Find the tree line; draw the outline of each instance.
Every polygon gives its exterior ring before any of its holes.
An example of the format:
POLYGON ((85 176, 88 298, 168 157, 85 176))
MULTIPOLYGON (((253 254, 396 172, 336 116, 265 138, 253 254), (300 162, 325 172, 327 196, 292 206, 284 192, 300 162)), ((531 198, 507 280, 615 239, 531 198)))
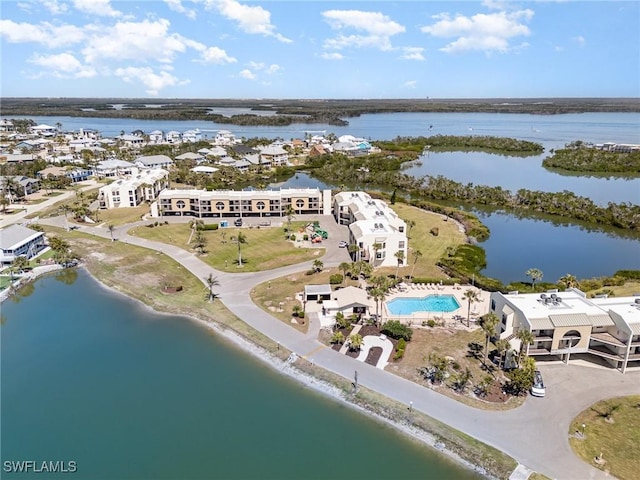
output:
POLYGON ((605 151, 585 145, 581 142, 574 142, 563 149, 553 151, 552 155, 544 159, 542 165, 546 168, 555 168, 569 171, 603 173, 622 173, 631 174, 640 173, 640 151, 626 153, 605 151))

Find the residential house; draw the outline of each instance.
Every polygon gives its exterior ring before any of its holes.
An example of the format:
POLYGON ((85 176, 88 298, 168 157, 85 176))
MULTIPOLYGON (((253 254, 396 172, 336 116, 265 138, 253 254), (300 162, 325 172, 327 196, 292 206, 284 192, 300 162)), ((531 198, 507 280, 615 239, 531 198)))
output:
POLYGON ((55 127, 50 126, 45 124, 41 124, 30 128, 32 129, 30 130, 35 134, 42 136, 49 137, 54 136, 58 133, 58 129, 55 127))
POLYGON ((90 169, 76 168, 68 169, 64 167, 59 167, 51 166, 37 172, 37 176, 42 179, 48 178, 65 177, 69 178, 73 184, 74 183, 87 180, 93 173, 90 169))
POLYGON ((224 146, 230 146, 235 144, 239 142, 233 133, 227 130, 219 130, 213 140, 213 145, 224 146))
POLYGON ((100 208, 104 209, 134 207, 145 201, 151 202, 156 199, 159 193, 164 189, 168 187, 168 171, 158 168, 138 171, 127 177, 119 179, 112 183, 100 188, 98 198, 100 208))
POLYGON ((11 133, 15 131, 15 127, 12 121, 10 120, 5 119, 1 119, 0 122, 0 133, 11 133))
POLYGON ((365 289, 353 286, 349 286, 331 292, 329 299, 322 302, 326 314, 334 317, 339 311, 347 317, 354 314, 360 316, 368 317, 375 309, 375 301, 368 293, 365 289))
POLYGON ((189 130, 185 131, 182 135, 182 141, 185 142, 194 143, 198 142, 202 140, 202 136, 201 132, 197 129, 193 130, 189 130))
POLYGON ((8 179, 12 179, 16 183, 18 184, 22 194, 26 196, 33 193, 38 192, 40 183, 38 179, 31 178, 24 176, 0 176, 0 189, 7 197, 11 197, 11 192, 5 192, 7 181, 8 179))
POLYGON ((298 214, 311 214, 326 215, 331 213, 331 190, 305 189, 255 190, 248 191, 222 190, 207 191, 203 190, 165 190, 159 193, 157 206, 152 204, 152 216, 186 216, 222 218, 247 217, 285 217, 290 205, 298 214))
POLYGON ((99 162, 96 168, 96 174, 99 178, 108 177, 116 177, 130 175, 137 171, 139 169, 132 163, 127 161, 116 159, 109 159, 104 161, 99 162))
POLYGON ((524 348, 530 356, 557 356, 567 363, 572 359, 598 360, 619 369, 623 374, 629 366, 640 367, 640 296, 631 297, 589 298, 577 288, 571 288, 563 292, 552 290, 542 293, 522 293, 515 291, 504 294, 500 292, 492 292, 490 300, 490 311, 496 314, 501 322, 496 329, 496 334, 499 338, 508 340, 514 349, 524 348), (522 330, 532 332, 533 340, 531 345, 522 345, 517 335, 522 330))
POLYGON ((371 198, 366 192, 340 192, 333 197, 333 215, 339 224, 348 225, 350 237, 349 242, 358 246, 358 251, 353 253, 354 260, 367 260, 375 266, 395 266, 404 264, 408 257, 408 242, 406 234, 406 224, 384 201, 371 198), (396 255, 402 251, 400 258, 396 255))
POLYGON ((158 130, 153 130, 149 135, 149 144, 159 144, 163 143, 164 137, 164 135, 162 131, 158 130))
POLYGON ((286 166, 288 163, 288 153, 282 146, 274 145, 270 145, 261 148, 259 154, 261 159, 269 161, 271 168, 275 168, 281 166, 286 166))
POLYGON ((135 165, 143 169, 160 168, 168 169, 172 167, 174 163, 172 159, 165 155, 152 155, 148 156, 142 156, 138 157, 135 161, 135 165))
POLYGON ((144 145, 144 139, 142 136, 134 135, 122 135, 117 138, 122 142, 125 147, 131 147, 138 148, 144 145))
POLYGON ((0 157, 0 163, 7 163, 11 164, 33 162, 37 157, 32 154, 2 154, 0 157))
POLYGON ((45 240, 45 234, 17 224, 13 224, 3 229, 0 233, 0 263, 5 264, 11 264, 18 256, 24 256, 28 259, 32 259, 46 247, 45 240))
POLYGON ((197 164, 202 162, 206 159, 205 158, 202 154, 198 153, 191 152, 187 152, 175 157, 175 160, 186 160, 193 161, 197 164))
POLYGON ((177 131, 170 131, 166 133, 165 137, 165 141, 168 143, 180 143, 181 141, 181 133, 177 131))

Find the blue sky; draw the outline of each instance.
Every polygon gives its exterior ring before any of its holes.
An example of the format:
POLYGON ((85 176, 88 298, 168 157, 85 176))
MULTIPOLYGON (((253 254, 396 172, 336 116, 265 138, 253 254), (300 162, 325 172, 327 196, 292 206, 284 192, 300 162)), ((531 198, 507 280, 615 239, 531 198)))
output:
POLYGON ((494 0, 476 1, 424 1, 184 0, 124 1, 108 0, 3 0, 0 7, 1 96, 73 97, 264 98, 425 98, 554 97, 640 97, 640 1, 543 1, 523 2, 494 0))

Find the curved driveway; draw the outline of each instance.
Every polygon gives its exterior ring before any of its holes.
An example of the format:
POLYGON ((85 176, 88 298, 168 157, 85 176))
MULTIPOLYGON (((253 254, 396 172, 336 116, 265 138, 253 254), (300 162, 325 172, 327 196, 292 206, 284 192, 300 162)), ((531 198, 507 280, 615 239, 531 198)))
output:
MULTIPOLYGON (((316 364, 347 379, 352 379, 357 369, 359 384, 407 405, 412 402, 414 408, 483 442, 500 449, 527 467, 553 478, 572 480, 610 478, 599 470, 586 464, 574 455, 568 443, 569 424, 575 415, 593 403, 604 398, 640 393, 640 372, 629 372, 623 375, 616 371, 555 363, 550 365, 540 364, 547 387, 546 398, 529 397, 521 408, 505 411, 484 411, 467 406, 420 385, 338 353, 329 348, 323 348, 317 337, 317 326, 304 335, 274 318, 251 301, 250 292, 253 287, 268 280, 307 270, 311 266, 311 262, 261 272, 232 274, 215 270, 184 249, 127 235, 126 230, 140 223, 117 228, 115 233, 117 238, 132 244, 160 251, 170 256, 202 280, 212 272, 220 282, 220 298, 227 308, 248 324, 297 354, 305 356, 316 364)), ((345 249, 338 249, 336 241, 329 240, 323 261, 326 266, 335 266, 348 259, 345 249)), ((80 227, 81 231, 107 238, 110 236, 105 227, 80 227)))

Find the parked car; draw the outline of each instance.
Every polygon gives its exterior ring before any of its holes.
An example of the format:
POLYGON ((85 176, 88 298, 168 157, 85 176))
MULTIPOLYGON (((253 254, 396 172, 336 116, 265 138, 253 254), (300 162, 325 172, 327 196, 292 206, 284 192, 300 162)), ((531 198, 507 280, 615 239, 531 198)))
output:
POLYGON ((243 221, 242 218, 237 218, 236 220, 235 218, 234 225, 238 227, 239 227, 243 225, 243 221))
POLYGON ((338 245, 340 249, 341 248, 344 248, 348 247, 348 242, 344 241, 340 241, 338 245))
POLYGON ((545 387, 541 373, 539 370, 536 370, 534 374, 534 382, 530 392, 532 396, 541 397, 545 397, 545 387))

